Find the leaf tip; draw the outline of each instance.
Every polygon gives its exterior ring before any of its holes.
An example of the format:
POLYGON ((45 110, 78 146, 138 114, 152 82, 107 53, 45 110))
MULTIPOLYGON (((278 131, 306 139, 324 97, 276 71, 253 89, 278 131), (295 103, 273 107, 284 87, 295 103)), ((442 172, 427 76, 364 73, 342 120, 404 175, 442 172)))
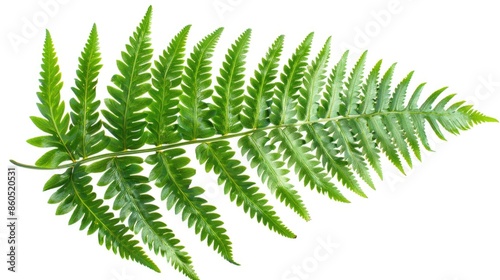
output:
POLYGON ((304 45, 309 45, 311 44, 315 34, 314 32, 310 32, 306 37, 303 42, 306 44, 304 45))
POLYGON ((51 40, 51 35, 49 30, 47 29, 45 29, 45 39, 47 40, 51 40))
POLYGON ((148 267, 150 268, 154 271, 158 273, 161 273, 161 271, 157 265, 153 263, 153 264, 148 267))
POLYGON ((485 122, 498 123, 499 121, 499 120, 493 117, 488 116, 484 115, 482 119, 485 122))

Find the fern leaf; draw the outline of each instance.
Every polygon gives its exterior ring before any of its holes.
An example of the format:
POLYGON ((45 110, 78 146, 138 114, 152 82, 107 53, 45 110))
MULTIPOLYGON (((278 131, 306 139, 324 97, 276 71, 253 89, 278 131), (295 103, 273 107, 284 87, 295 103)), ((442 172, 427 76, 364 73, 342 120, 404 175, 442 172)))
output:
POLYGON ((256 217, 257 221, 266 225, 272 230, 286 237, 294 238, 297 236, 289 230, 281 221, 262 194, 258 192, 258 189, 253 182, 248 181, 249 177, 243 174, 245 169, 238 160, 233 159, 234 153, 231 149, 228 141, 219 141, 215 142, 208 142, 198 145, 196 149, 196 155, 201 164, 204 164, 207 171, 213 170, 219 177, 219 182, 224 183, 224 190, 225 194, 229 194, 231 201, 235 201, 237 206, 243 205, 243 210, 249 213, 250 217, 256 217))
POLYGON ((243 127, 238 118, 240 113, 244 97, 244 93, 243 86, 244 86, 243 75, 246 53, 247 53, 251 35, 251 30, 247 29, 236 41, 229 50, 220 72, 220 76, 216 78, 218 85, 214 87, 216 93, 213 97, 214 104, 212 109, 216 112, 213 118, 214 125, 218 134, 225 135, 229 133, 235 133, 241 131, 243 127))
POLYGON ((365 51, 360 57, 356 63, 347 81, 345 91, 342 92, 341 96, 342 104, 339 111, 340 115, 346 116, 349 115, 356 114, 357 109, 360 102, 360 92, 362 83, 364 67, 366 60, 367 52, 365 51))
POLYGON ((493 122, 498 122, 498 120, 494 118, 488 116, 474 109, 473 109, 472 105, 463 105, 462 106, 463 102, 457 102, 444 111, 454 117, 447 119, 443 116, 440 116, 439 120, 445 129, 451 133, 455 134, 459 134, 459 130, 466 130, 470 129, 474 126, 482 123, 493 122))
POLYGON ((320 193, 326 194, 332 199, 342 202, 349 202, 331 182, 331 180, 322 170, 319 166, 319 162, 309 153, 310 149, 306 146, 304 146, 304 141, 295 128, 291 127, 284 129, 276 129, 271 131, 270 135, 274 142, 280 142, 278 150, 283 153, 284 160, 288 160, 288 167, 294 166, 300 180, 304 180, 304 185, 309 185, 311 189, 315 189, 320 193))
POLYGON ((389 108, 390 111, 399 111, 403 109, 407 90, 411 79, 413 75, 413 71, 412 71, 398 84, 390 101, 389 108))
POLYGON ((393 146, 394 144, 410 167, 412 166, 411 156, 409 152, 408 147, 401 133, 403 130, 397 121, 396 116, 392 115, 386 115, 381 118, 390 136, 393 140, 393 146))
MULTIPOLYGON (((431 111, 432 109, 432 105, 437 98, 446 90, 446 86, 442 88, 437 90, 430 95, 424 102, 421 106, 420 109, 422 111, 431 111)), ((442 140, 446 140, 445 136, 444 135, 440 129, 439 126, 437 119, 430 116, 424 116, 425 119, 429 124, 436 135, 442 140)))
POLYGON ((191 54, 184 71, 182 87, 183 93, 180 97, 179 132, 184 140, 193 140, 199 138, 206 138, 214 135, 215 131, 213 124, 210 120, 214 112, 208 108, 208 104, 203 101, 212 95, 213 90, 209 88, 212 82, 210 78, 211 63, 210 59, 214 50, 216 44, 223 30, 222 28, 219 28, 199 42, 191 54))
MULTIPOLYGON (((381 150, 385 153, 389 160, 404 174, 405 174, 403 166, 399 155, 396 148, 392 143, 391 135, 386 129, 382 121, 380 116, 375 116, 372 118, 368 119, 368 123, 374 134, 376 140, 380 146, 381 150)), ((393 64, 384 74, 378 88, 377 95, 376 99, 375 112, 379 113, 388 109, 389 104, 390 90, 390 86, 394 72, 395 64, 393 64)))
POLYGON ((232 244, 216 209, 203 198, 203 186, 191 186, 195 170, 188 166, 190 160, 184 146, 196 145, 195 156, 208 172, 214 172, 229 199, 271 230, 290 238, 297 237, 282 221, 259 187, 250 180, 245 166, 237 157, 228 140, 237 142, 242 154, 276 198, 306 220, 311 219, 301 197, 289 178, 292 170, 304 185, 338 202, 349 202, 337 186, 341 186, 365 198, 362 181, 374 189, 372 170, 383 179, 381 152, 404 174, 405 168, 412 167, 413 157, 421 159, 421 147, 431 151, 428 134, 433 133, 443 140, 447 134, 458 134, 480 123, 498 121, 479 112, 462 101, 453 101, 455 94, 444 94, 446 87, 432 93, 419 105, 424 86, 420 83, 410 96, 411 72, 393 88, 394 63, 382 75, 380 59, 366 76, 367 52, 363 53, 351 69, 347 69, 348 51, 343 54, 331 71, 327 69, 330 56, 330 37, 313 60, 308 62, 313 39, 313 32, 305 38, 279 72, 279 62, 284 46, 284 36, 279 36, 270 47, 245 88, 245 62, 250 43, 251 31, 246 29, 231 45, 217 74, 212 78, 212 57, 223 28, 216 30, 198 42, 187 56, 186 47, 190 26, 184 27, 169 43, 167 47, 153 64, 150 34, 152 11, 150 6, 117 61, 118 73, 112 77, 101 121, 99 116, 100 102, 96 97, 97 77, 101 68, 98 35, 94 24, 79 60, 70 113, 66 113, 61 97, 62 81, 52 39, 48 31, 44 43, 38 107, 42 116, 32 116, 31 120, 45 134, 27 140, 34 146, 51 149, 43 154, 33 166, 11 161, 21 166, 37 169, 65 169, 65 173, 54 175, 46 184, 44 190, 54 190, 48 203, 58 204, 56 215, 71 214, 69 224, 77 224, 89 234, 97 233, 99 243, 124 258, 133 260, 159 272, 157 267, 138 244, 137 237, 153 252, 164 257, 171 265, 190 279, 198 279, 190 258, 174 234, 161 219, 160 209, 151 193, 153 182, 161 191, 161 200, 212 248, 229 262, 234 263, 232 244), (106 186, 103 198, 112 202, 112 209, 105 205, 91 185, 92 173, 102 173, 97 185, 106 186), (152 166, 147 178, 143 173, 144 160, 138 154, 148 154, 145 161, 152 166), (115 219, 113 211, 121 213, 115 219), (105 135, 102 125, 110 135, 105 135))
POLYGON ((226 234, 226 230, 222 227, 223 223, 219 219, 220 216, 215 212, 216 208, 208 204, 206 200, 201 197, 205 191, 199 187, 192 187, 190 178, 195 174, 195 170, 185 166, 189 163, 189 159, 185 157, 179 157, 186 152, 181 149, 173 149, 163 152, 148 156, 147 163, 155 165, 150 174, 150 181, 156 180, 156 185, 162 189, 161 199, 167 201, 167 208, 170 209, 174 208, 176 214, 181 213, 183 220, 188 222, 189 227, 194 227, 195 232, 200 235, 202 241, 206 239, 209 246, 212 245, 214 249, 220 253, 225 259, 233 263, 237 263, 233 259, 231 242, 229 238, 226 234))
MULTIPOLYGON (((397 120, 403 132, 403 137, 406 139, 410 146, 414 154, 418 160, 422 160, 421 159, 420 145, 418 140, 417 135, 415 132, 415 127, 411 121, 412 117, 407 113, 402 114, 397 116, 397 120)), ((410 161, 411 163, 411 158, 410 161)))
POLYGON ((304 85, 300 90, 300 96, 298 99, 298 107, 297 111, 299 120, 308 122, 308 121, 317 119, 318 102, 321 96, 320 94, 325 82, 326 65, 327 66, 330 53, 330 47, 331 37, 329 37, 315 60, 306 72, 303 81, 304 85))
POLYGON ((36 162, 36 166, 49 167, 56 167, 62 162, 68 160, 75 160, 73 152, 69 146, 69 140, 67 135, 70 119, 69 115, 65 111, 65 104, 61 100, 60 94, 63 84, 61 80, 61 75, 53 42, 49 31, 46 31, 46 35, 43 50, 42 68, 39 91, 37 93, 40 103, 36 103, 43 118, 34 116, 30 117, 34 124, 41 130, 49 135, 30 139, 26 142, 38 147, 56 147, 45 154, 36 162))
MULTIPOLYGON (((384 116, 383 119, 386 123, 386 125, 391 132, 398 148, 406 161, 411 168, 412 164, 411 156, 408 150, 407 144, 403 138, 404 134, 399 133, 403 130, 398 122, 395 117, 388 115, 390 116, 384 116)), ((401 82, 396 88, 394 92, 393 96, 390 101, 389 107, 389 111, 401 111, 403 108, 407 89, 412 76, 414 72, 410 72, 401 82)))
POLYGON ((91 155, 96 154, 105 149, 108 143, 107 138, 104 137, 104 131, 101 130, 103 124, 99 119, 98 109, 100 105, 100 101, 96 99, 96 93, 97 77, 102 66, 100 62, 101 59, 99 49, 98 37, 96 25, 94 24, 84 49, 79 60, 79 66, 77 72, 77 78, 75 81, 75 85, 72 89, 75 95, 70 101, 70 105, 73 111, 71 113, 72 127, 69 133, 72 138, 72 148, 79 157, 86 158, 91 155))
POLYGON ((332 70, 329 78, 321 105, 318 109, 319 117, 328 119, 333 118, 338 115, 340 104, 340 93, 342 92, 344 83, 342 82, 345 78, 348 53, 347 50, 332 70))
POLYGON ((348 122, 352 127, 355 137, 358 142, 357 146, 359 146, 362 153, 363 153, 370 164, 377 173, 380 178, 383 178, 382 169, 379 155, 380 151, 376 145, 373 140, 374 136, 368 125, 367 119, 359 118, 361 119, 351 120, 348 122))
POLYGON ((100 246, 104 244, 106 248, 126 259, 131 259, 157 272, 161 272, 154 262, 144 253, 142 248, 137 245, 138 241, 132 239, 132 235, 128 233, 128 228, 121 223, 114 216, 112 212, 108 211, 109 207, 103 205, 103 201, 97 198, 90 184, 91 178, 85 170, 85 167, 79 165, 68 169, 62 174, 56 174, 45 184, 44 191, 56 189, 49 199, 49 203, 59 205, 56 211, 57 216, 72 212, 69 222, 70 225, 80 221, 80 230, 84 230, 88 227, 87 234, 89 235, 97 232, 100 246))
MULTIPOLYGON (((368 161, 381 179, 383 178, 380 155, 379 155, 380 151, 373 140, 374 136, 372 130, 370 129, 366 120, 361 118, 359 121, 351 121, 363 153, 364 153, 368 161)), ((362 90, 361 103, 359 109, 359 113, 362 115, 373 113, 375 106, 376 93, 379 80, 379 73, 382 62, 380 59, 370 72, 367 78, 362 90)))
POLYGON ((136 234, 141 233, 143 243, 148 245, 150 250, 165 257, 174 267, 192 279, 199 279, 192 266, 190 257, 183 251, 184 247, 180 245, 173 233, 164 223, 158 220, 162 217, 157 211, 159 207, 151 203, 155 199, 147 193, 151 188, 147 183, 149 182, 148 178, 137 174, 143 169, 139 164, 142 163, 142 159, 137 157, 123 157, 119 158, 115 158, 99 163, 100 166, 106 163, 107 169, 97 184, 101 186, 108 186, 105 196, 106 200, 114 198, 113 209, 120 210, 120 220, 125 221, 128 217, 128 227, 136 234))
POLYGON ((367 119, 369 126, 373 131, 374 137, 377 143, 380 147, 382 151, 384 151, 391 163, 399 169, 401 173, 405 174, 399 155, 396 148, 392 143, 391 135, 387 131, 382 120, 381 116, 374 116, 374 117, 367 119))
MULTIPOLYGON (((411 121, 412 122, 417 135, 423 147, 429 151, 432 151, 427 138, 425 130, 425 122, 421 119, 419 115, 410 115, 411 121)), ((426 83, 422 83, 416 88, 409 101, 405 109, 406 111, 411 110, 417 110, 418 108, 417 102, 426 83)), ((420 160, 420 156, 418 152, 417 156, 420 160)))
POLYGON ((275 125, 297 122, 296 121, 295 117, 296 113, 296 100, 298 96, 297 94, 301 86, 301 82, 307 65, 307 58, 309 54, 314 34, 310 33, 302 42, 298 47, 288 62, 284 67, 283 71, 280 77, 280 82, 277 83, 275 93, 275 97, 272 102, 270 120, 275 125))
POLYGON ((375 112, 381 112, 388 109, 390 97, 390 90, 392 78, 393 77, 396 64, 392 64, 383 76, 378 88, 377 93, 377 101, 376 103, 375 112))
POLYGON ((284 163, 279 160, 280 155, 274 152, 273 153, 274 147, 268 144, 270 140, 263 131, 258 131, 251 135, 243 137, 239 140, 238 144, 241 148, 244 155, 246 154, 253 168, 257 167, 257 171, 263 182, 268 184, 267 185, 273 194, 282 202, 293 210, 305 220, 310 220, 309 214, 300 196, 290 183, 286 175, 289 171, 283 167, 284 163))
MULTIPOLYGON (((327 127, 332 134, 334 139, 336 139, 337 143, 344 155, 346 160, 352 167, 360 176, 370 187, 375 188, 366 162, 360 149, 360 145, 354 135, 355 131, 350 129, 350 122, 347 120, 342 120, 340 121, 327 123, 327 127)), ((365 196, 361 189, 352 189, 354 191, 362 196, 365 196)))
POLYGON ((149 111, 146 119, 148 123, 147 127, 149 132, 148 143, 153 144, 158 146, 163 144, 179 142, 180 138, 175 125, 179 111, 178 104, 178 98, 182 93, 179 87, 182 81, 185 46, 190 27, 189 25, 185 27, 173 38, 168 47, 154 64, 152 71, 153 80, 152 81, 152 88, 149 93, 153 101, 149 106, 149 111))
POLYGON ((150 36, 152 8, 150 6, 148 11, 134 33, 130 38, 126 50, 121 53, 122 59, 116 62, 120 73, 113 76, 112 79, 114 86, 109 86, 108 91, 112 98, 105 99, 105 104, 108 109, 101 112, 107 121, 104 125, 113 136, 107 148, 113 152, 139 148, 143 146, 147 139, 144 130, 147 124, 145 118, 147 114, 142 110, 150 104, 151 99, 142 96, 151 89, 150 81, 151 75, 148 71, 151 65, 150 60, 151 60, 153 51, 151 47, 150 36))
MULTIPOLYGON (((361 119, 355 121, 351 121, 363 152, 365 155, 368 161, 381 179, 383 178, 381 163, 379 153, 381 152, 373 140, 374 137, 373 132, 370 128, 366 119, 361 119)), ((375 104, 380 68, 383 61, 379 60, 370 72, 362 89, 361 103, 359 106, 359 114, 364 115, 373 113, 375 109, 375 104)))
POLYGON ((342 184, 352 191, 357 192, 363 195, 358 182, 347 162, 340 154, 340 150, 334 142, 333 138, 329 134, 324 124, 317 123, 302 125, 301 129, 306 132, 306 136, 305 141, 311 145, 311 149, 316 152, 317 159, 321 159, 322 165, 331 174, 332 178, 336 177, 342 184))
POLYGON ((279 60, 283 48, 284 36, 282 35, 277 38, 269 49, 266 55, 262 60, 254 74, 254 77, 250 79, 250 84, 247 89, 249 95, 244 97, 245 105, 243 109, 243 114, 240 115, 241 124, 246 128, 260 128, 269 125, 269 119, 270 111, 269 106, 271 102, 275 85, 275 80, 278 72, 279 60))
MULTIPOLYGON (((414 123, 413 115, 403 114, 398 116, 398 120, 404 132, 404 136, 408 142, 418 160, 421 160, 420 143, 419 145, 418 134, 423 133, 425 137, 425 131, 419 131, 419 126, 414 123)), ((405 111, 417 108, 416 103, 420 94, 420 93, 423 88, 424 84, 420 84, 414 93, 411 97, 404 111, 405 111)), ((426 137, 423 138, 421 138, 423 146, 427 149, 430 150, 426 137)))
POLYGON ((374 112, 374 103, 376 99, 377 88, 379 81, 379 76, 382 60, 379 60, 370 72, 367 78, 365 85, 363 86, 362 93, 363 94, 359 110, 359 114, 366 114, 374 112))

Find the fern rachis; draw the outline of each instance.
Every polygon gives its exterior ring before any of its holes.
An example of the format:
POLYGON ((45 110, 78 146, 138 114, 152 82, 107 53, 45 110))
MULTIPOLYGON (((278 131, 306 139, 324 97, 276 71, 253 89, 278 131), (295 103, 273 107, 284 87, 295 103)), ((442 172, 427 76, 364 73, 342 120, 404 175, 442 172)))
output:
POLYGON ((185 51, 190 26, 186 26, 174 37, 160 56, 154 60, 150 36, 152 12, 150 8, 131 37, 117 64, 119 74, 114 76, 102 109, 96 94, 97 77, 101 68, 97 29, 94 24, 80 59, 69 114, 61 97, 62 82, 52 37, 48 31, 44 45, 38 107, 42 117, 31 117, 33 123, 46 134, 27 141, 34 146, 50 149, 32 166, 13 162, 21 166, 42 169, 66 169, 62 173, 53 175, 43 190, 54 190, 49 203, 58 204, 56 215, 71 214, 69 224, 80 223, 80 229, 98 234, 98 241, 124 258, 133 260, 159 272, 159 269, 139 245, 139 240, 154 253, 162 256, 183 274, 192 279, 198 279, 190 257, 174 233, 162 219, 161 211, 172 210, 204 241, 224 258, 234 264, 232 244, 216 208, 203 197, 204 187, 192 185, 194 160, 216 174, 225 194, 246 213, 279 234, 292 239, 296 236, 282 221, 260 188, 260 184, 246 174, 247 167, 255 168, 262 184, 267 185, 273 195, 306 221, 310 216, 297 187, 289 182, 294 172, 304 185, 337 201, 349 202, 342 192, 341 186, 365 198, 362 181, 374 189, 372 170, 382 179, 382 154, 402 172, 412 165, 413 156, 421 158, 421 147, 430 150, 426 126, 427 122, 437 136, 444 139, 443 129, 455 135, 480 123, 497 121, 460 102, 447 105, 455 95, 442 96, 444 88, 437 90, 419 105, 423 83, 409 94, 412 72, 393 88, 391 84, 395 70, 394 63, 383 73, 381 60, 372 69, 366 68, 367 52, 363 53, 350 72, 347 66, 348 52, 329 70, 331 38, 327 39, 319 53, 309 61, 313 33, 307 35, 280 71, 280 60, 284 44, 284 36, 279 36, 270 47, 250 79, 245 79, 246 54, 250 51, 251 29, 244 31, 229 48, 219 72, 212 82, 212 56, 222 32, 220 27, 200 41, 189 54, 185 51), (97 185, 105 188, 104 198, 98 197, 91 184, 93 175, 99 179, 97 185), (184 146, 194 146, 196 159, 187 158, 184 146), (160 200, 148 194, 154 185, 161 189, 160 200), (229 139, 237 140, 241 155, 237 154, 229 143, 229 139), (108 200, 119 217, 102 203, 108 200), (149 164, 152 171, 144 175, 143 164, 149 164))

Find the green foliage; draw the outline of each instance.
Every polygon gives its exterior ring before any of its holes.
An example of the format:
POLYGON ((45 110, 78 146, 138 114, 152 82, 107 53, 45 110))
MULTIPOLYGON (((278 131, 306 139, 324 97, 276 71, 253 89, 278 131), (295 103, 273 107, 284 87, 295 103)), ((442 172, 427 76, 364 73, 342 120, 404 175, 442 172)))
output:
POLYGON ((233 263, 232 249, 229 237, 225 234, 226 230, 222 227, 223 223, 217 218, 221 217, 215 212, 216 208, 208 203, 202 196, 204 192, 203 188, 191 186, 191 177, 195 175, 195 170, 187 166, 190 160, 186 157, 179 157, 185 153, 184 149, 171 149, 148 156, 147 163, 155 165, 150 174, 150 181, 156 180, 156 185, 162 189, 161 200, 167 200, 166 206, 168 210, 174 208, 176 214, 181 213, 183 220, 188 222, 188 226, 194 228, 196 234, 200 234, 202 241, 206 239, 209 246, 213 244, 213 248, 219 252, 224 258, 233 263))
POLYGON ((212 108, 215 113, 213 118, 213 122, 218 134, 224 135, 241 131, 243 127, 239 120, 239 114, 241 110, 244 94, 243 86, 244 86, 244 73, 245 56, 248 51, 249 41, 250 43, 251 30, 247 29, 238 39, 228 51, 228 53, 220 71, 220 75, 217 79, 218 84, 215 88, 216 93, 213 97, 214 104, 212 108))
POLYGON ((247 89, 248 94, 245 97, 245 104, 243 110, 243 114, 240 115, 240 120, 244 127, 253 129, 265 127, 269 125, 270 106, 273 95, 273 91, 275 87, 275 80, 278 72, 279 60, 283 48, 284 36, 282 35, 278 37, 270 48, 266 56, 262 59, 262 63, 258 65, 258 70, 255 71, 255 76, 250 79, 250 84, 247 89))
POLYGON ((48 202, 52 204, 59 204, 56 211, 57 216, 73 212, 68 223, 71 225, 80 221, 80 230, 84 230, 88 227, 87 234, 98 233, 98 240, 100 245, 104 244, 107 249, 119 254, 122 258, 134 260, 154 270, 159 272, 159 269, 145 253, 141 247, 137 245, 139 242, 133 239, 133 235, 129 233, 128 228, 117 219, 109 210, 109 206, 103 206, 103 200, 96 198, 97 196, 93 191, 90 184, 91 178, 83 165, 78 165, 68 168, 64 173, 53 175, 45 185, 44 190, 58 189, 51 196, 48 202))
POLYGON ((97 29, 94 24, 80 58, 68 114, 61 97, 62 82, 53 41, 48 31, 44 43, 38 107, 42 117, 31 117, 34 124, 45 134, 27 141, 34 146, 51 149, 37 160, 35 166, 19 165, 39 169, 66 169, 63 173, 53 175, 43 189, 54 191, 48 202, 57 205, 56 215, 70 214, 69 224, 77 224, 90 235, 97 233, 99 243, 123 258, 133 260, 154 270, 160 271, 139 245, 139 240, 154 253, 163 257, 175 268, 191 279, 198 279, 189 256, 174 233, 162 219, 163 208, 174 211, 210 247, 231 263, 237 264, 233 257, 232 244, 217 209, 205 199, 203 186, 194 186, 191 181, 196 172, 187 151, 188 147, 194 149, 199 164, 215 174, 226 195, 247 214, 280 235, 291 238, 296 236, 282 221, 265 194, 248 174, 247 168, 253 168, 274 196, 305 220, 311 219, 297 186, 291 183, 294 175, 306 186, 338 202, 350 202, 341 190, 342 186, 360 196, 365 197, 364 184, 375 189, 372 172, 383 178, 382 153, 402 172, 421 156, 421 147, 430 151, 427 124, 439 138, 445 139, 444 130, 455 135, 479 123, 496 121, 460 101, 448 105, 453 98, 453 94, 442 97, 445 87, 436 91, 418 105, 425 84, 421 84, 410 94, 409 89, 413 71, 393 88, 394 63, 383 74, 380 60, 368 72, 366 52, 362 54, 349 73, 347 51, 329 72, 330 37, 315 58, 308 61, 314 34, 308 34, 279 72, 280 60, 284 44, 284 36, 279 36, 270 47, 245 87, 245 66, 252 30, 245 30, 230 47, 212 84, 212 58, 223 28, 216 30, 198 42, 190 53, 186 54, 186 44, 190 26, 183 28, 154 62, 150 36, 152 13, 151 6, 128 42, 117 63, 118 73, 112 77, 104 109, 97 98, 97 78, 101 67, 97 29), (97 185, 105 189, 104 196, 100 199, 91 185, 92 177, 99 178, 97 185), (150 194, 153 184, 160 189, 162 204, 150 194), (142 170, 147 163, 150 168, 149 176, 142 170), (112 205, 112 209, 104 205, 104 199, 112 205))
POLYGON ((176 126, 177 115, 179 111, 178 105, 179 103, 178 98, 182 92, 179 88, 182 80, 185 47, 187 36, 191 26, 186 26, 173 38, 168 47, 154 63, 154 67, 151 71, 153 76, 152 84, 152 88, 149 93, 153 100, 149 106, 149 110, 146 119, 148 123, 147 126, 149 135, 148 144, 152 144, 159 146, 163 144, 174 143, 181 140, 176 126))
POLYGON ((224 185, 224 193, 229 195, 231 201, 235 201, 237 206, 243 205, 243 210, 249 213, 252 218, 256 217, 257 221, 261 222, 272 230, 284 236, 294 238, 296 237, 282 222, 264 198, 264 194, 258 193, 258 189, 253 182, 248 181, 249 176, 243 174, 245 167, 237 160, 233 158, 235 153, 231 148, 228 141, 218 141, 214 142, 207 142, 197 145, 196 152, 197 157, 201 164, 205 164, 207 173, 212 170, 219 176, 219 184, 224 185))
POLYGON ((61 100, 60 92, 63 86, 58 61, 50 33, 47 30, 43 51, 42 68, 39 91, 37 95, 40 101, 37 105, 40 112, 43 117, 38 117, 34 116, 30 117, 33 122, 39 129, 48 134, 43 136, 33 138, 28 140, 28 143, 38 147, 52 147, 54 148, 40 157, 35 164, 42 167, 55 167, 67 160, 75 160, 74 153, 68 144, 70 140, 68 134, 70 119, 69 114, 65 113, 65 104, 61 100))
POLYGON ((280 81, 275 84, 275 96, 272 100, 270 120, 274 125, 279 125, 289 123, 293 123, 297 121, 295 118, 296 113, 296 105, 298 96, 298 92, 302 84, 302 80, 307 64, 307 58, 309 54, 314 33, 310 33, 297 48, 295 52, 284 67, 281 75, 280 76, 280 81))
POLYGON ((207 36, 196 45, 189 58, 182 77, 182 87, 183 93, 179 96, 180 104, 180 110, 178 122, 179 126, 179 132, 184 140, 193 140, 199 138, 206 138, 214 135, 216 131, 211 119, 215 112, 209 108, 208 103, 204 101, 214 94, 210 86, 212 84, 210 71, 211 69, 211 63, 210 58, 212 57, 215 46, 222 33, 223 28, 219 28, 207 36))
POLYGON ((147 139, 146 135, 144 131, 147 124, 146 119, 147 114, 144 110, 152 100, 149 97, 140 97, 151 90, 151 75, 149 72, 151 65, 150 61, 153 55, 153 50, 151 47, 150 34, 152 9, 151 6, 126 46, 126 51, 121 52, 122 60, 117 61, 117 66, 120 73, 113 76, 112 79, 113 86, 108 86, 108 91, 112 98, 105 99, 105 104, 108 109, 101 112, 107 121, 104 125, 111 135, 110 142, 107 149, 111 151, 118 151, 132 149, 137 149, 143 146, 147 139))

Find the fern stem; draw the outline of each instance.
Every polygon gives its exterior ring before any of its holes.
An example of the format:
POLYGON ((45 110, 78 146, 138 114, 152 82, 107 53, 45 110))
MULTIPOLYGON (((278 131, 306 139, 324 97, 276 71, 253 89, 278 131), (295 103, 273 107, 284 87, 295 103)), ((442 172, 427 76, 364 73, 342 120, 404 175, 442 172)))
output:
POLYGON ((43 167, 21 163, 11 159, 10 162, 15 165, 25 168, 40 170, 54 170, 68 168, 75 166, 79 164, 84 164, 98 160, 103 159, 122 156, 156 152, 184 146, 229 139, 249 135, 257 131, 264 131, 278 128, 297 127, 304 125, 309 125, 317 123, 324 123, 332 121, 337 122, 342 120, 346 120, 364 118, 371 118, 377 116, 383 116, 403 114, 418 115, 427 115, 441 116, 448 115, 448 112, 442 112, 422 111, 418 110, 407 110, 388 112, 375 112, 367 114, 363 114, 344 116, 338 116, 331 118, 326 118, 300 122, 275 125, 259 128, 247 130, 237 133, 223 135, 215 137, 183 141, 176 143, 157 146, 151 148, 113 152, 98 155, 54 167, 43 167))

